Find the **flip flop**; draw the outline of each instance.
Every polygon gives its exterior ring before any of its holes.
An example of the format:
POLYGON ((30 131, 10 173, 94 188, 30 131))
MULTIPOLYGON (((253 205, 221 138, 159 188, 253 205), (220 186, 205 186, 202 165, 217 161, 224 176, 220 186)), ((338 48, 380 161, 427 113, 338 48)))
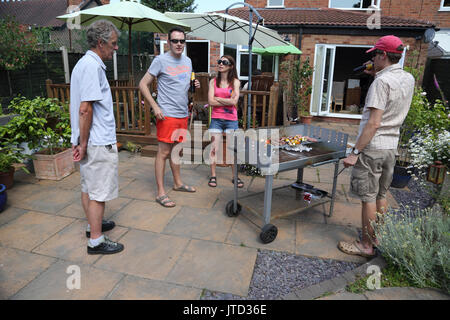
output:
MULTIPOLYGON (((244 185, 243 181, 239 178, 237 178, 237 184, 238 188, 243 188, 244 186, 244 185)), ((232 179, 232 183, 234 184, 234 179, 232 179)))
POLYGON ((215 176, 211 176, 213 177, 210 177, 208 184, 211 187, 216 187, 217 185, 217 180, 215 176))
POLYGON ((160 204, 164 207, 168 208, 175 207, 176 205, 172 200, 171 201, 167 195, 164 195, 156 198, 156 202, 160 204), (169 205, 168 203, 171 203, 172 201, 173 205, 169 205))
POLYGON ((370 254, 368 254, 362 251, 360 247, 357 245, 358 241, 354 240, 353 242, 341 241, 338 244, 338 248, 343 252, 350 255, 357 255, 368 258, 376 257, 376 253, 370 254))
POLYGON ((174 191, 185 192, 193 193, 197 191, 193 188, 193 187, 185 185, 181 185, 181 186, 177 188, 173 187, 173 189, 174 191))

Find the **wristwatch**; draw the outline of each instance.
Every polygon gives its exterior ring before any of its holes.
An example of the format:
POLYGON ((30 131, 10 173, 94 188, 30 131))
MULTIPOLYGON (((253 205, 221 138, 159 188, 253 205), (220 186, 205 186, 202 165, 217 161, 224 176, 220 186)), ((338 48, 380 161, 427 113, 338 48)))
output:
POLYGON ((352 153, 352 154, 357 155, 361 154, 360 153, 360 151, 354 147, 353 146, 352 153))

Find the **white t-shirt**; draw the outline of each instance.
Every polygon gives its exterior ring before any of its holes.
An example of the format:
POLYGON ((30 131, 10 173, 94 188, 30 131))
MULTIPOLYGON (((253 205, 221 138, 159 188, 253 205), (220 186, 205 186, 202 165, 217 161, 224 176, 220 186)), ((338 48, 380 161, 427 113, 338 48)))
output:
POLYGON ((105 73, 106 67, 100 57, 94 52, 89 50, 77 63, 72 71, 70 89, 70 103, 71 125, 72 132, 71 137, 71 142, 74 146, 79 144, 79 111, 81 102, 93 101, 93 116, 88 145, 106 145, 116 143, 116 132, 113 103, 110 87, 105 73))

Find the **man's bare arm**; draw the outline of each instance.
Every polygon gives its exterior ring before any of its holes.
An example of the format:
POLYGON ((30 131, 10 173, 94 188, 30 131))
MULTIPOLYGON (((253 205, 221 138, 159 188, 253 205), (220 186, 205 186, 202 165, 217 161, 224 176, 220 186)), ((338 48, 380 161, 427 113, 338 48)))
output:
POLYGON ((91 128, 92 124, 93 112, 93 102, 89 101, 84 101, 80 103, 79 116, 79 128, 80 132, 79 143, 77 146, 73 147, 73 160, 78 161, 82 160, 85 156, 87 151, 87 147, 91 128))
POLYGON ((146 72, 144 76, 141 80, 139 84, 139 88, 144 98, 150 105, 157 119, 162 120, 164 119, 164 115, 163 115, 162 111, 155 100, 154 100, 152 96, 149 88, 150 84, 154 81, 155 77, 148 72, 146 72))
MULTIPOLYGON (((370 142, 374 136, 376 132, 380 126, 382 117, 384 110, 374 108, 370 108, 370 114, 369 119, 355 145, 355 148, 359 150, 363 150, 370 142)), ((358 156, 352 153, 346 158, 345 158, 343 162, 345 167, 353 166, 357 163, 358 156)))

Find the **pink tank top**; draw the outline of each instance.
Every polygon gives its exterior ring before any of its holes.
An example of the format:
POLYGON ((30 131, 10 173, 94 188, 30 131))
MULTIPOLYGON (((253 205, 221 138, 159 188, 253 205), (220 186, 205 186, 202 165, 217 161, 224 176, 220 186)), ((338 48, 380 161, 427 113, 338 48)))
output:
MULTIPOLYGON (((211 118, 215 118, 234 121, 238 120, 236 107, 233 105, 228 106, 216 106, 212 107, 211 118)), ((217 87, 216 78, 214 80, 214 97, 228 98, 227 99, 231 98, 233 90, 232 85, 226 88, 217 87)))

